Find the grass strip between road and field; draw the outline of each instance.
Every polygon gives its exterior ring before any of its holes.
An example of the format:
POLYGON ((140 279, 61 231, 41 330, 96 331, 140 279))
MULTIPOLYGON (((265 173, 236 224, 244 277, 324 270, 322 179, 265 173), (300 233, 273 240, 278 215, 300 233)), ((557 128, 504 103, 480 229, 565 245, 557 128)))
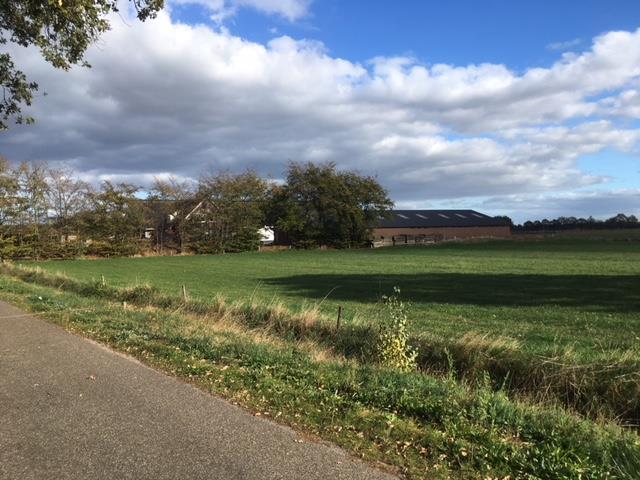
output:
MULTIPOLYGON (((598 423, 575 416, 561 409, 511 400, 505 392, 493 390, 486 381, 472 387, 458 382, 452 377, 434 377, 419 372, 401 373, 333 355, 319 344, 293 337, 283 338, 250 328, 228 311, 199 313, 176 310, 151 305, 123 308, 121 301, 26 282, 6 276, 0 277, 0 297, 76 332, 130 354, 159 369, 187 380, 206 390, 229 399, 253 411, 340 445, 366 460, 383 462, 396 467, 409 478, 549 478, 560 479, 637 478, 640 474, 640 438, 611 423, 598 423)), ((132 291, 127 301, 132 303, 135 296, 132 291)))
MULTIPOLYGON (((555 403, 592 419, 606 418, 625 425, 640 426, 640 356, 638 351, 608 351, 593 361, 574 356, 571 349, 560 348, 552 355, 543 356, 525 351, 512 339, 468 332, 453 340, 446 340, 434 333, 427 332, 412 335, 410 342, 418 353, 418 366, 424 371, 439 375, 455 374, 458 379, 473 383, 487 380, 495 390, 506 390, 517 397, 540 403, 555 403)), ((262 303, 255 301, 231 303, 221 296, 215 296, 210 300, 183 298, 166 294, 153 286, 142 284, 127 288, 110 286, 104 282, 85 282, 35 268, 4 263, 0 267, 0 272, 43 285, 52 286, 82 295, 144 306, 173 309, 196 315, 231 315, 246 328, 264 331, 286 340, 314 342, 338 356, 366 363, 370 362, 377 333, 377 318, 343 323, 338 332, 334 322, 323 316, 317 307, 294 313, 278 302, 262 303)))

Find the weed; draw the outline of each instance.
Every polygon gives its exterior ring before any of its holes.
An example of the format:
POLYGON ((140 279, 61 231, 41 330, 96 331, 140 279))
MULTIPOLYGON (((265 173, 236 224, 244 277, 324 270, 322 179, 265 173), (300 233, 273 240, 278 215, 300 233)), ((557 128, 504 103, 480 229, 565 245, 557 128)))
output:
POLYGON ((409 337, 407 325, 408 319, 407 313, 408 305, 400 299, 400 287, 393 287, 393 294, 382 297, 384 307, 383 314, 380 319, 378 337, 376 343, 376 356, 380 364, 385 367, 394 368, 407 372, 416 369, 416 360, 417 354, 409 344, 409 337))

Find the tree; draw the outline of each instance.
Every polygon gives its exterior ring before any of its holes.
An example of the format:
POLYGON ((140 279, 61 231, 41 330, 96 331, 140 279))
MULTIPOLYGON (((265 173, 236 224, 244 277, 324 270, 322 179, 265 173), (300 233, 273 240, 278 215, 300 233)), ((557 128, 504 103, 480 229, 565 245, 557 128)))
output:
POLYGON ((270 216, 278 229, 286 232, 293 243, 299 246, 308 246, 327 245, 341 248, 363 245, 369 241, 370 230, 375 224, 393 205, 386 191, 373 177, 361 175, 352 171, 338 172, 334 163, 327 163, 323 165, 291 163, 288 169, 286 185, 274 188, 270 216))
POLYGON ((514 224, 512 220, 509 216, 503 215, 501 216, 494 216, 494 219, 502 221, 507 225, 511 226, 512 228, 514 225, 514 224))
POLYGON ((125 183, 114 184, 108 181, 104 181, 99 192, 95 192, 90 196, 91 210, 85 213, 83 220, 84 234, 87 238, 92 240, 90 253, 101 255, 130 255, 136 253, 140 250, 140 243, 145 227, 145 221, 143 209, 143 202, 135 195, 138 191, 138 187, 125 183))
POLYGON ((154 227, 156 250, 161 251, 168 246, 180 249, 182 244, 182 225, 183 217, 195 207, 193 185, 189 182, 180 182, 174 176, 166 180, 155 178, 146 203, 147 207, 146 212, 149 221, 149 225, 154 227))
POLYGON ((74 172, 66 168, 60 169, 49 169, 47 183, 48 181, 49 188, 47 193, 51 210, 59 227, 63 229, 67 227, 74 216, 87 209, 89 197, 91 190, 90 185, 81 180, 74 178, 74 172))
POLYGON ((265 224, 265 207, 268 197, 268 183, 253 171, 248 170, 243 173, 235 175, 227 172, 202 176, 199 181, 197 196, 199 201, 195 208, 183 219, 183 232, 188 236, 191 246, 198 252, 234 252, 258 249, 260 239, 258 231, 265 224))
POLYGON ((599 220, 590 215, 588 218, 564 217, 560 217, 550 220, 545 219, 541 221, 527 221, 523 224, 513 227, 517 231, 543 231, 572 230, 576 229, 583 230, 622 229, 629 228, 638 228, 638 220, 636 216, 620 213, 615 216, 605 220, 599 220))
POLYGON ((19 187, 17 179, 14 174, 9 163, 5 158, 0 156, 0 226, 5 226, 15 223, 17 200, 19 187))
POLYGON ((22 216, 21 223, 33 225, 35 229, 46 221, 48 209, 47 195, 49 190, 46 177, 47 175, 46 165, 23 162, 14 171, 14 175, 18 185, 22 216))
POLYGON ((16 255, 16 250, 17 238, 15 229, 18 210, 18 200, 19 184, 9 163, 5 158, 0 156, 0 258, 13 257, 16 255))
POLYGON ((47 173, 48 190, 47 195, 52 216, 51 224, 55 231, 55 244, 51 243, 48 255, 66 258, 78 256, 84 251, 85 245, 80 232, 82 225, 80 221, 83 213, 90 209, 90 200, 93 190, 89 184, 75 177, 75 172, 68 168, 49 169, 47 173))
MULTIPOLYGON (((56 68, 67 70, 73 65, 91 66, 84 60, 85 50, 110 28, 107 16, 112 12, 118 12, 119 0, 5 0, 0 3, 0 44, 11 42, 24 47, 32 45, 38 47, 44 59, 56 68)), ((17 68, 9 53, 2 53, 0 57, 0 84, 3 94, 0 100, 0 129, 6 129, 10 118, 14 118, 16 123, 31 123, 33 119, 21 115, 22 107, 30 105, 39 86, 34 82, 29 82, 25 74, 17 68)), ((138 18, 142 21, 154 17, 164 4, 164 0, 129 0, 136 10, 138 18)))

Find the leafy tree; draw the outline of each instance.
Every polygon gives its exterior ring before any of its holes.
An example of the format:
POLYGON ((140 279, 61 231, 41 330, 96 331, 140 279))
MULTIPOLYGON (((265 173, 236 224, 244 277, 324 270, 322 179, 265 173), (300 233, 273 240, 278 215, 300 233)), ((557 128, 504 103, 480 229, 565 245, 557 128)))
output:
POLYGON ((16 256, 17 234, 15 226, 17 222, 19 185, 8 161, 4 158, 0 156, 0 258, 11 258, 16 256))
POLYGON ((197 196, 200 200, 196 207, 183 221, 183 230, 188 237, 191 245, 197 252, 233 252, 257 249, 260 243, 259 229, 264 226, 265 216, 264 208, 268 197, 268 183, 253 171, 249 170, 243 173, 235 175, 227 172, 202 176, 199 181, 197 196))
POLYGON ((6 226, 15 223, 16 213, 16 208, 19 186, 17 179, 14 174, 9 163, 5 158, 0 156, 0 226, 6 226))
POLYGON ((605 223, 609 224, 613 224, 617 226, 625 227, 631 224, 637 224, 637 218, 633 215, 628 216, 622 213, 618 213, 617 215, 606 220, 605 223))
MULTIPOLYGON (((44 59, 56 68, 67 70, 73 65, 91 66, 84 60, 84 54, 88 47, 110 28, 108 15, 113 12, 118 12, 119 0, 5 0, 0 3, 0 44, 11 42, 24 47, 32 45, 38 47, 44 59)), ((24 73, 17 68, 9 53, 1 53, 0 58, 0 84, 4 93, 0 101, 0 129, 7 129, 9 119, 13 117, 16 123, 33 122, 31 118, 22 116, 20 112, 24 105, 30 105, 39 86, 34 82, 29 82, 24 73)), ((137 12, 138 18, 143 21, 154 16, 163 6, 163 0, 129 0, 137 12)))
POLYGON ((334 163, 327 163, 323 165, 291 163, 288 170, 286 184, 274 188, 270 212, 270 217, 278 229, 284 231, 295 245, 303 247, 326 245, 342 248, 362 245, 369 241, 369 232, 381 216, 385 214, 393 205, 386 191, 375 178, 348 171, 338 172, 334 163))
POLYGON ((636 216, 620 213, 615 216, 605 220, 598 220, 591 216, 587 218, 565 217, 560 217, 550 220, 545 219, 541 221, 537 220, 533 221, 527 221, 520 225, 515 226, 514 230, 519 231, 543 231, 572 230, 576 229, 581 230, 623 229, 630 228, 639 228, 640 224, 636 216))
POLYGON ((513 226, 514 224, 512 220, 509 216, 495 216, 494 219, 504 221, 506 225, 513 226))
POLYGON ((138 252, 141 247, 140 243, 145 227, 145 222, 143 202, 136 195, 138 187, 125 183, 114 184, 106 180, 99 191, 90 195, 91 210, 85 213, 83 218, 84 236, 92 240, 89 252, 98 255, 130 255, 138 252))

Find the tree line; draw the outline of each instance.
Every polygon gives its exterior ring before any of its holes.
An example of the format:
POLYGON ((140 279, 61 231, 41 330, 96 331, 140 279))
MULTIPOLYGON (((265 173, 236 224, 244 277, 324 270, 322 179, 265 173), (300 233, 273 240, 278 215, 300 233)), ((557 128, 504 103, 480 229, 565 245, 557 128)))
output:
POLYGON ((339 248, 363 246, 368 242, 370 229, 393 205, 386 191, 375 178, 350 171, 339 171, 334 164, 290 163, 284 181, 278 182, 262 178, 252 169, 238 174, 227 172, 201 175, 197 181, 183 182, 176 179, 156 179, 150 187, 107 181, 96 186, 82 180, 78 174, 69 168, 50 168, 46 164, 26 163, 14 166, 0 157, 0 257, 18 259, 71 258, 81 256, 126 256, 149 253, 218 253, 254 250, 260 245, 260 229, 267 224, 284 235, 286 241, 297 247, 308 248, 324 245, 339 248))
POLYGON ((511 226, 514 231, 530 232, 543 231, 585 230, 625 229, 634 228, 640 228, 640 223, 635 215, 628 215, 620 213, 612 217, 604 220, 596 219, 591 216, 587 218, 574 217, 572 216, 566 217, 562 216, 551 220, 547 219, 539 220, 527 221, 521 224, 511 226))

